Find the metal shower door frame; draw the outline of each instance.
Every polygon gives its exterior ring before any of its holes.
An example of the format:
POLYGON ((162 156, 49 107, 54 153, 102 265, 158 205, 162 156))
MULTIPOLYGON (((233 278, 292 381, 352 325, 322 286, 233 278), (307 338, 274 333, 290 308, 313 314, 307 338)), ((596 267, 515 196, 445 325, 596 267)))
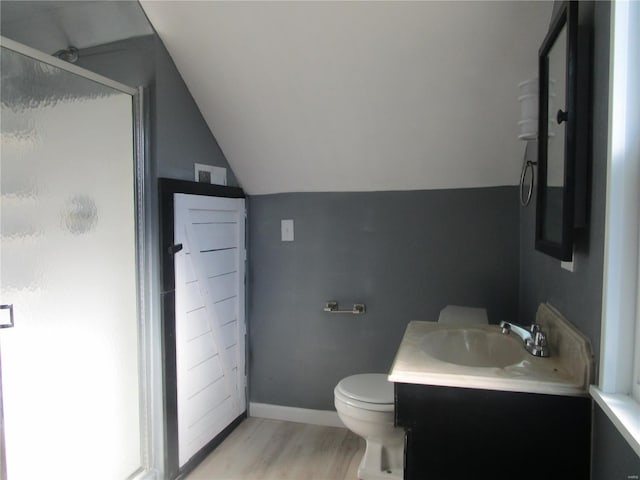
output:
MULTIPOLYGON (((153 480, 161 478, 164 460, 162 440, 163 430, 162 417, 156 413, 162 411, 161 379, 153 366, 159 364, 160 338, 161 333, 158 328, 153 326, 152 313, 156 310, 155 306, 156 297, 151 286, 156 273, 153 260, 153 253, 150 247, 151 229, 146 213, 151 207, 151 196, 149 192, 149 167, 145 154, 146 150, 145 91, 143 87, 134 88, 62 60, 0 35, 0 48, 6 49, 126 94, 132 96, 132 108, 134 167, 135 182, 134 187, 136 234, 136 267, 138 306, 138 341, 140 412, 140 443, 141 466, 128 480, 153 480)), ((2 404, 2 377, 0 369, 0 480, 6 480, 6 468, 4 426, 4 414, 2 404)))

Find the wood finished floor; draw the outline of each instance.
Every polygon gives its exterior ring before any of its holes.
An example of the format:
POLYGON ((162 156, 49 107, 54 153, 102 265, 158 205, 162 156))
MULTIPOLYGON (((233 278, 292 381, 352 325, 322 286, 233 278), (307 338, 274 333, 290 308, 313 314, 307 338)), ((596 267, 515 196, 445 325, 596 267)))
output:
POLYGON ((185 480, 267 480, 278 479, 301 480, 356 480, 358 466, 364 453, 365 441, 345 428, 328 427, 265 419, 252 417, 247 419, 234 430, 231 435, 192 472, 187 476, 185 480))

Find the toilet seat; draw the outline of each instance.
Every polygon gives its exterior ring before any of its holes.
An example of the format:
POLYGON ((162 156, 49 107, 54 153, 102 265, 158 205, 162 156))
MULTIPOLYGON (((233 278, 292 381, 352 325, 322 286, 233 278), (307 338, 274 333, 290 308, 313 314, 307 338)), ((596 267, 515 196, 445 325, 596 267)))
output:
POLYGON ((351 406, 367 410, 385 412, 392 412, 394 409, 394 391, 393 384, 387 380, 387 375, 383 374, 358 374, 344 378, 339 382, 334 391, 336 398, 351 406))

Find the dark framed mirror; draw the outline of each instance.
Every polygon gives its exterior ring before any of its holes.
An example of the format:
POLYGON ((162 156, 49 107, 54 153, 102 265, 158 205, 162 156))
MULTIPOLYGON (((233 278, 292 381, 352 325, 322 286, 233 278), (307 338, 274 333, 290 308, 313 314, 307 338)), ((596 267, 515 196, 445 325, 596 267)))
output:
POLYGON ((582 127, 588 113, 579 106, 584 102, 584 95, 579 88, 579 83, 587 80, 582 73, 584 61, 579 58, 578 2, 564 2, 555 15, 548 33, 539 50, 539 80, 538 177, 536 211, 536 249, 561 260, 572 260, 575 227, 583 225, 582 201, 577 201, 577 193, 583 198, 584 170, 586 155, 578 141, 586 141, 582 127))

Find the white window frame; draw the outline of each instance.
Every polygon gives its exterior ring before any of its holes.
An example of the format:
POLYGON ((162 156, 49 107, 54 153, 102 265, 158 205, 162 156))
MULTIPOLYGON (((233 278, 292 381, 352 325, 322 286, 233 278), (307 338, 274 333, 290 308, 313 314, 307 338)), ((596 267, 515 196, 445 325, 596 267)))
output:
POLYGON ((590 393, 635 452, 640 456, 640 227, 640 151, 638 139, 640 135, 640 114, 637 107, 640 103, 640 63, 637 53, 637 46, 640 42, 640 2, 620 0, 612 4, 611 26, 609 122, 609 145, 608 150, 605 248, 600 373, 598 386, 591 386, 590 393))

